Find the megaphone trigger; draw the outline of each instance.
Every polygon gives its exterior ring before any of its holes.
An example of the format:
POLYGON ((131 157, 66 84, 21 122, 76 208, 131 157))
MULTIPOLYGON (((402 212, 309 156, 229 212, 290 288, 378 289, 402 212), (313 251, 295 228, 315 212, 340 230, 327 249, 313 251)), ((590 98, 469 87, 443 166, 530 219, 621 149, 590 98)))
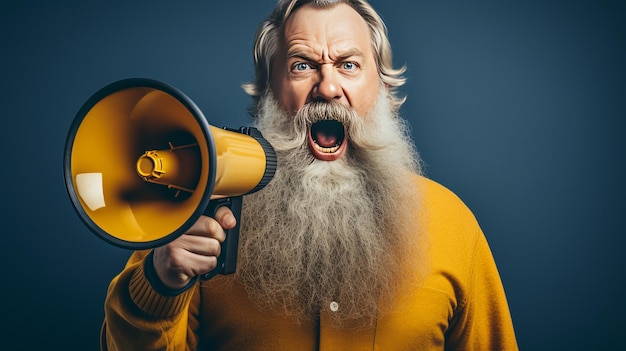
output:
POLYGON ((236 268, 241 213, 243 196, 236 196, 234 197, 219 198, 210 201, 204 214, 210 217, 214 217, 218 209, 223 206, 228 207, 233 213, 237 221, 236 225, 231 229, 225 229, 226 234, 226 238, 221 244, 221 252, 217 262, 216 268, 211 271, 200 276, 202 279, 207 280, 218 274, 230 274, 235 272, 236 268))

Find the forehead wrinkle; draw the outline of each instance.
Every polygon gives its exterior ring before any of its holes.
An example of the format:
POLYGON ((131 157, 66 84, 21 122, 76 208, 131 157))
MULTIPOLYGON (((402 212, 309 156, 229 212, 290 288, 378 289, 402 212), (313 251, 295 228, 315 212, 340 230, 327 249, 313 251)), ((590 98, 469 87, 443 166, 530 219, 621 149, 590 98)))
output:
POLYGON ((315 50, 314 46, 320 46, 302 40, 295 40, 288 44, 288 48, 286 54, 287 58, 298 57, 305 58, 311 60, 316 60, 320 57, 323 57, 323 50, 320 48, 315 50))
POLYGON ((355 57, 359 58, 363 58, 365 56, 361 50, 356 47, 348 47, 345 49, 338 48, 334 47, 336 48, 330 52, 332 56, 335 60, 341 60, 355 57))
MULTIPOLYGON (((360 37, 355 38, 354 22, 330 20, 321 23, 303 15, 302 10, 312 10, 315 15, 328 11, 328 9, 311 8, 310 5, 305 5, 288 18, 283 27, 283 34, 285 49, 284 53, 287 59, 295 57, 300 57, 315 61, 336 61, 351 57, 364 58, 366 54, 367 48, 361 48, 360 37)), ((339 9, 344 7, 350 11, 349 16, 359 16, 356 25, 362 27, 361 30, 368 31, 367 23, 348 4, 337 4, 329 9, 339 9)))
POLYGON ((366 57, 364 53, 348 39, 342 39, 327 43, 321 45, 319 42, 302 39, 294 39, 287 43, 286 58, 300 57, 306 59, 315 61, 330 60, 334 61, 346 59, 353 57, 360 58, 366 57))
POLYGON ((301 28, 303 24, 301 22, 299 27, 294 30, 293 26, 285 26, 285 32, 286 54, 287 58, 296 57, 303 57, 316 60, 326 55, 323 43, 327 42, 326 32, 315 28, 311 28, 305 20, 304 24, 305 28, 301 28))

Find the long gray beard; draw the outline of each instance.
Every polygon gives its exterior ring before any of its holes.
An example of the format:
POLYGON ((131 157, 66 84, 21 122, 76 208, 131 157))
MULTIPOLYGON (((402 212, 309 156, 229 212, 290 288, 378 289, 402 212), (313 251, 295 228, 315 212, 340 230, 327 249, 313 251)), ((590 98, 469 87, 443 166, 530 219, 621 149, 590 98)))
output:
POLYGON ((338 303, 338 311, 329 314, 337 326, 356 325, 363 327, 371 326, 381 312, 379 303, 390 297, 406 245, 406 236, 418 234, 409 231, 412 205, 417 198, 411 189, 409 175, 420 172, 419 159, 402 120, 391 113, 385 93, 381 93, 373 113, 363 118, 356 115, 353 110, 340 105, 324 103, 320 106, 306 106, 294 116, 287 115, 279 108, 271 95, 264 96, 256 125, 276 150, 279 164, 275 177, 263 190, 244 198, 237 276, 259 307, 294 317, 299 322, 314 319, 334 301, 338 303), (307 127, 313 122, 326 118, 339 119, 346 127, 349 142, 348 151, 338 160, 330 162, 317 160, 311 154, 306 143, 307 127))

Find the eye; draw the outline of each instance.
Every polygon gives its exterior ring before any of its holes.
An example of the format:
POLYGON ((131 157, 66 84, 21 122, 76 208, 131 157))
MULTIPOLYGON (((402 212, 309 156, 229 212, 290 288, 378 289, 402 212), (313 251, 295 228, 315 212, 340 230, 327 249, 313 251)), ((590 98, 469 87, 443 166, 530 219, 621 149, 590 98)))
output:
POLYGON ((347 61, 348 62, 343 62, 342 65, 341 65, 344 70, 351 71, 356 70, 358 66, 357 65, 355 62, 347 61))
POLYGON ((298 71, 304 71, 308 69, 310 69, 310 65, 308 63, 304 62, 298 62, 293 65, 293 70, 298 71))

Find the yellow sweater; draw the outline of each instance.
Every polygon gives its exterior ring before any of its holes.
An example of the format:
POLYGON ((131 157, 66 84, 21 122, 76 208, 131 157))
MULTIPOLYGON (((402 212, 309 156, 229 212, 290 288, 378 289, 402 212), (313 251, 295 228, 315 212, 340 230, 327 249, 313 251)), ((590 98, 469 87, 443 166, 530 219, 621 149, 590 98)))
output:
POLYGON ((105 304, 105 319, 102 332, 102 350, 292 350, 297 351, 320 350, 467 350, 518 350, 516 339, 505 295, 495 263, 485 238, 472 213, 453 193, 433 181, 420 177, 415 180, 423 197, 419 228, 426 233, 426 276, 418 280, 409 273, 400 284, 393 310, 379 319, 374 329, 360 331, 336 330, 326 324, 330 308, 322 312, 319 323, 295 324, 289 319, 256 309, 241 286, 230 276, 217 276, 208 281, 202 281, 177 296, 164 296, 157 293, 145 277, 144 262, 147 251, 134 252, 123 271, 111 281, 105 304))

